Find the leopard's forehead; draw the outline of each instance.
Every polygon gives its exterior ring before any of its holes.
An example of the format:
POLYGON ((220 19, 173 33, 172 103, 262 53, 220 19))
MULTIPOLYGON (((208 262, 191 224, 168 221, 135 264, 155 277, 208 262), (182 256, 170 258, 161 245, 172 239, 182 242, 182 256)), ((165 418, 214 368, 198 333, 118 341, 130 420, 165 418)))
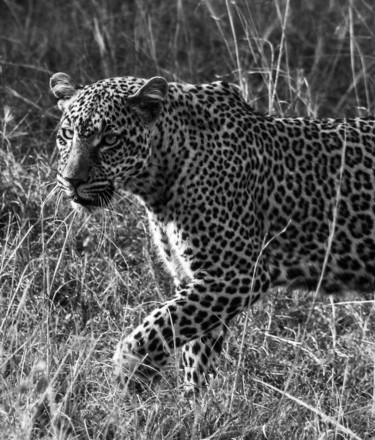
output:
POLYGON ((80 136, 88 137, 98 132, 103 131, 105 127, 110 127, 122 122, 128 111, 128 107, 126 101, 126 97, 136 92, 143 84, 145 80, 129 77, 121 77, 102 80, 84 87, 79 92, 68 108, 65 115, 74 126, 80 136))

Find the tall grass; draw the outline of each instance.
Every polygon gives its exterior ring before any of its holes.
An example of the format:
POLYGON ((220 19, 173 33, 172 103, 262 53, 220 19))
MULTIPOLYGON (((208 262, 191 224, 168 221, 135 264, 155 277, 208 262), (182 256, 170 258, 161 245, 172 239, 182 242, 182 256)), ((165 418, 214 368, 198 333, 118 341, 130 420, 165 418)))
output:
POLYGON ((212 439, 374 439, 374 309, 372 301, 316 301, 312 307, 309 293, 275 290, 249 313, 250 327, 242 315, 233 324, 218 373, 199 406, 186 399, 179 388, 178 358, 159 385, 136 396, 113 381, 111 358, 116 342, 172 291, 169 279, 156 260, 147 230, 144 212, 129 196, 119 201, 114 215, 104 217, 74 218, 65 199, 47 198, 53 188, 56 163, 54 140, 59 115, 47 87, 49 75, 62 70, 84 84, 107 76, 130 75, 149 77, 159 74, 171 80, 201 82, 223 79, 238 83, 255 109, 273 114, 324 117, 374 114, 375 11, 370 1, 360 0, 181 1, 85 1, 55 2, 40 0, 27 2, 6 0, 0 3, 0 98, 1 124, 0 179, 0 439, 212 439))

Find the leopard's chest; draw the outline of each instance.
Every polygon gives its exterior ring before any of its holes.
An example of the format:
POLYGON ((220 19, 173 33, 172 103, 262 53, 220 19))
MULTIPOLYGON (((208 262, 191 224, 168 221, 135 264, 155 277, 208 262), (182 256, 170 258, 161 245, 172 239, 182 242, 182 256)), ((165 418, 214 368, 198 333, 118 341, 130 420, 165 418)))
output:
POLYGON ((188 236, 181 231, 174 222, 161 223, 152 218, 151 219, 151 230, 155 244, 160 255, 169 272, 177 285, 190 282, 194 277, 194 272, 192 268, 192 263, 193 261, 190 241, 188 236))

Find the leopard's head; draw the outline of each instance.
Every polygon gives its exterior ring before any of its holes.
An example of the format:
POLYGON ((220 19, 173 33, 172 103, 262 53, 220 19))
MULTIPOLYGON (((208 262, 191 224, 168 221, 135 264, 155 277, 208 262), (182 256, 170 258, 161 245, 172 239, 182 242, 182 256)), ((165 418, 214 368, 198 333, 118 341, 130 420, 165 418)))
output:
POLYGON ((107 206, 113 195, 116 181, 121 181, 123 185, 140 175, 146 166, 151 154, 150 140, 153 128, 161 112, 168 89, 168 84, 164 78, 155 77, 147 81, 128 77, 103 80, 83 87, 74 82, 66 73, 56 73, 51 77, 50 84, 51 90, 58 101, 58 106, 62 114, 57 136, 57 145, 59 152, 59 159, 57 179, 59 185, 72 201, 74 206, 97 207, 107 206))

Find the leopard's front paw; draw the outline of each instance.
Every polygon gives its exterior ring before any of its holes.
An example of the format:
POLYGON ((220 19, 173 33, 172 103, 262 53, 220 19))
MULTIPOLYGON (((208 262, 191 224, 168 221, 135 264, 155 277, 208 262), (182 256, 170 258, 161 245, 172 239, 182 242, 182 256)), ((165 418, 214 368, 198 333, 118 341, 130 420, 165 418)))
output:
POLYGON ((114 374, 115 380, 122 384, 129 385, 139 393, 159 376, 159 370, 151 365, 147 361, 147 355, 142 357, 134 354, 132 352, 128 347, 128 344, 124 341, 120 341, 117 346, 113 357, 114 363, 114 374))

